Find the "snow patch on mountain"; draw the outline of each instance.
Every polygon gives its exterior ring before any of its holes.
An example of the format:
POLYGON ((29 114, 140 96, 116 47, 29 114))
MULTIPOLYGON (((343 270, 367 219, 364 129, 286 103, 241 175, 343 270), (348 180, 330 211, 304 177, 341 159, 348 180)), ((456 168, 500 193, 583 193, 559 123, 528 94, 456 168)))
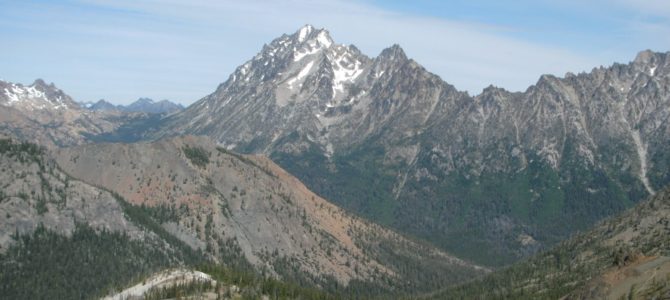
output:
POLYGON ((306 25, 300 29, 299 32, 298 40, 299 42, 303 42, 308 35, 313 31, 313 27, 310 25, 306 25))
POLYGON ((356 53, 348 46, 337 45, 331 48, 328 54, 328 58, 332 63, 332 70, 333 76, 332 80, 333 100, 341 100, 340 97, 344 95, 346 85, 354 83, 359 76, 365 71, 365 66, 360 55, 356 53))
POLYGON ((321 51, 324 48, 320 48, 316 47, 318 48, 304 48, 295 52, 294 61, 297 62, 303 59, 304 57, 315 54, 321 51))
POLYGON ((333 91, 335 96, 337 92, 344 92, 344 85, 347 83, 351 83, 365 70, 361 66, 361 62, 357 60, 353 63, 353 65, 346 60, 348 58, 342 58, 335 62, 333 68, 333 72, 334 76, 333 81, 333 91), (347 62, 350 66, 346 66, 347 62))
POLYGON ((314 61, 310 61, 294 78, 290 79, 287 83, 288 84, 290 89, 293 90, 295 87, 295 83, 302 80, 308 75, 314 64, 314 61))
POLYGON ((319 44, 322 45, 327 48, 331 46, 333 43, 333 42, 326 31, 321 31, 317 36, 317 38, 316 39, 319 44))
POLYGON ((333 43, 332 39, 328 35, 327 31, 321 30, 316 37, 306 41, 299 39, 304 45, 302 48, 294 50, 294 62, 301 61, 304 57, 316 54, 325 49, 330 48, 333 43))
POLYGON ((10 102, 16 102, 20 101, 20 98, 41 98, 45 97, 45 94, 31 86, 26 87, 18 86, 12 83, 11 92, 7 89, 5 89, 6 95, 10 98, 10 102))
POLYGON ((8 83, 8 87, 4 87, 4 93, 8 101, 3 104, 6 106, 22 106, 29 110, 40 109, 38 110, 49 109, 61 109, 69 107, 64 102, 61 96, 57 96, 53 99, 50 99, 45 92, 38 89, 34 85, 28 86, 24 86, 20 84, 8 83))
POLYGON ((19 100, 18 95, 15 93, 9 92, 9 90, 5 88, 4 90, 6 95, 7 96, 9 100, 9 104, 20 101, 19 100))

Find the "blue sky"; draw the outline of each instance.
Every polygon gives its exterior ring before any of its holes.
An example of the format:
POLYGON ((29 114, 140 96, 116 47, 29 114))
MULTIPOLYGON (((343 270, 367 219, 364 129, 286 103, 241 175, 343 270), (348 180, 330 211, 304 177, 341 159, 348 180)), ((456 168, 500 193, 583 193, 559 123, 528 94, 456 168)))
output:
POLYGON ((307 23, 328 29, 336 42, 355 45, 369 56, 375 56, 384 48, 399 43, 409 56, 459 89, 475 94, 491 84, 515 91, 524 90, 546 72, 560 76, 568 72, 590 71, 593 67, 632 60, 638 51, 649 49, 665 52, 670 50, 670 2, 666 0, 460 1, 341 0, 319 1, 308 0, 242 1, 121 0, 17 1, 0 0, 0 79, 28 84, 38 77, 54 83, 79 101, 92 101, 103 98, 115 103, 129 103, 140 97, 165 98, 189 104, 210 93, 237 67, 256 54, 264 44, 284 33, 291 33, 307 23))

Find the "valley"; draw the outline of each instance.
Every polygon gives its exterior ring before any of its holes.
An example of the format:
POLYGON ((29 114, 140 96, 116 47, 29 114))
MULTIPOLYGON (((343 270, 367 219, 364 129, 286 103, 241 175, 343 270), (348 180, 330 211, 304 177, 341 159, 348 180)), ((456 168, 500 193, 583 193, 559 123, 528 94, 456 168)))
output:
POLYGON ((593 229, 577 235, 565 241, 548 251, 474 282, 432 296, 436 299, 456 298, 565 299, 661 299, 670 295, 670 189, 665 188, 647 200, 621 214, 608 219, 598 224, 593 229))

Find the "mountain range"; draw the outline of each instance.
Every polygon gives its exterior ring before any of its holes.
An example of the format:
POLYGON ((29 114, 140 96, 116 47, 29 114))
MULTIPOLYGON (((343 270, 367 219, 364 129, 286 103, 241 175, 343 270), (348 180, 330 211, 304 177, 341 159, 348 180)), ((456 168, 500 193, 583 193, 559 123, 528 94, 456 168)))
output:
POLYGON ((34 142, 49 147, 65 146, 79 144, 86 142, 90 136, 114 132, 123 124, 143 117, 135 115, 122 114, 118 112, 107 112, 89 111, 83 108, 68 95, 52 83, 47 85, 42 79, 36 79, 33 84, 26 86, 20 84, 0 81, 0 132, 8 137, 19 137, 23 140, 34 142))
POLYGON ((164 100, 157 102, 147 98, 142 98, 127 106, 116 106, 103 100, 93 103, 78 103, 52 83, 48 84, 41 79, 36 79, 33 84, 25 86, 21 84, 0 81, 0 132, 9 137, 19 137, 23 140, 29 141, 52 148, 82 144, 93 140, 119 140, 117 136, 126 131, 136 130, 138 126, 146 124, 161 118, 162 114, 167 114, 181 109, 181 105, 164 100))
POLYGON ((121 105, 115 105, 103 99, 101 99, 96 102, 85 102, 81 104, 84 108, 95 111, 113 111, 115 110, 129 112, 136 112, 152 114, 168 114, 179 111, 184 109, 183 105, 174 103, 166 99, 156 102, 149 98, 140 98, 127 106, 121 105))
POLYGON ((670 182, 669 161, 670 71, 668 53, 641 52, 631 63, 594 68, 591 72, 558 76, 544 75, 524 92, 511 92, 491 86, 475 96, 459 91, 409 58, 398 44, 391 46, 372 59, 353 46, 335 44, 327 31, 307 25, 291 35, 284 35, 265 45, 259 53, 241 66, 211 94, 199 100, 181 112, 168 116, 143 135, 146 139, 183 134, 206 135, 227 148, 239 152, 265 154, 303 181, 318 194, 352 212, 434 243, 451 252, 484 264, 495 265, 507 264, 553 244, 607 216, 622 211, 670 182))
POLYGON ((491 85, 475 96, 457 89, 410 58, 398 44, 370 58, 352 45, 336 44, 327 30, 306 25, 294 33, 285 34, 264 45, 260 52, 235 70, 215 91, 184 109, 169 102, 141 98, 129 106, 116 106, 103 100, 93 103, 78 103, 54 85, 39 79, 29 86, 0 81, 0 278, 0 295, 16 298, 86 298, 137 293, 138 288, 159 299, 206 293, 211 297, 286 298, 316 299, 384 297, 461 298, 572 298, 668 297, 668 187, 670 183, 670 53, 642 51, 633 60, 562 77, 543 75, 525 91, 513 92, 491 85), (192 278, 165 286, 148 290, 167 273, 192 278))

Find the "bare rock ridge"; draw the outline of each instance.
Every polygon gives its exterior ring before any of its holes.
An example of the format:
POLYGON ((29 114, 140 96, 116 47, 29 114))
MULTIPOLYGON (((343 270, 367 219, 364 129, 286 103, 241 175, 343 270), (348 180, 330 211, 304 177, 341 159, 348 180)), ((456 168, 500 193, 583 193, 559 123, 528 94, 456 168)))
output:
POLYGON ((515 260, 556 242, 604 217, 620 211, 670 182, 670 126, 670 64, 667 53, 641 52, 632 63, 595 68, 589 73, 569 74, 561 78, 546 74, 524 92, 511 92, 491 86, 475 97, 459 91, 409 58, 397 44, 372 59, 354 47, 335 43, 327 31, 307 25, 293 34, 275 39, 250 60, 242 65, 212 93, 181 112, 168 117, 145 135, 152 138, 186 133, 209 136, 227 148, 246 153, 264 153, 302 180, 318 194, 364 216, 432 241, 451 251, 483 262, 492 257, 502 258, 488 263, 499 264, 515 260), (369 184, 357 184, 346 178, 372 178, 369 184), (534 243, 519 244, 523 236, 531 236, 534 243), (576 219, 559 230, 554 224, 576 219), (467 236, 466 247, 457 239, 467 236), (487 247, 474 247, 484 240, 487 247), (345 188, 332 189, 334 182, 345 188))
POLYGON ((382 282, 388 288, 402 286, 426 289, 430 286, 419 280, 422 276, 439 276, 442 280, 430 284, 453 284, 483 273, 486 269, 468 263, 430 246, 420 244, 379 226, 355 217, 311 192, 299 181, 263 156, 249 156, 236 154, 219 147, 207 138, 187 136, 148 143, 118 144, 91 144, 58 150, 56 156, 60 167, 73 176, 118 193, 132 204, 167 209, 171 217, 164 220, 163 227, 186 243, 209 254, 216 260, 225 263, 234 257, 247 260, 260 271, 286 278, 298 277, 318 285, 324 284, 331 278, 345 286, 353 281, 376 283, 382 282), (411 267, 399 265, 398 261, 412 261, 411 267))

